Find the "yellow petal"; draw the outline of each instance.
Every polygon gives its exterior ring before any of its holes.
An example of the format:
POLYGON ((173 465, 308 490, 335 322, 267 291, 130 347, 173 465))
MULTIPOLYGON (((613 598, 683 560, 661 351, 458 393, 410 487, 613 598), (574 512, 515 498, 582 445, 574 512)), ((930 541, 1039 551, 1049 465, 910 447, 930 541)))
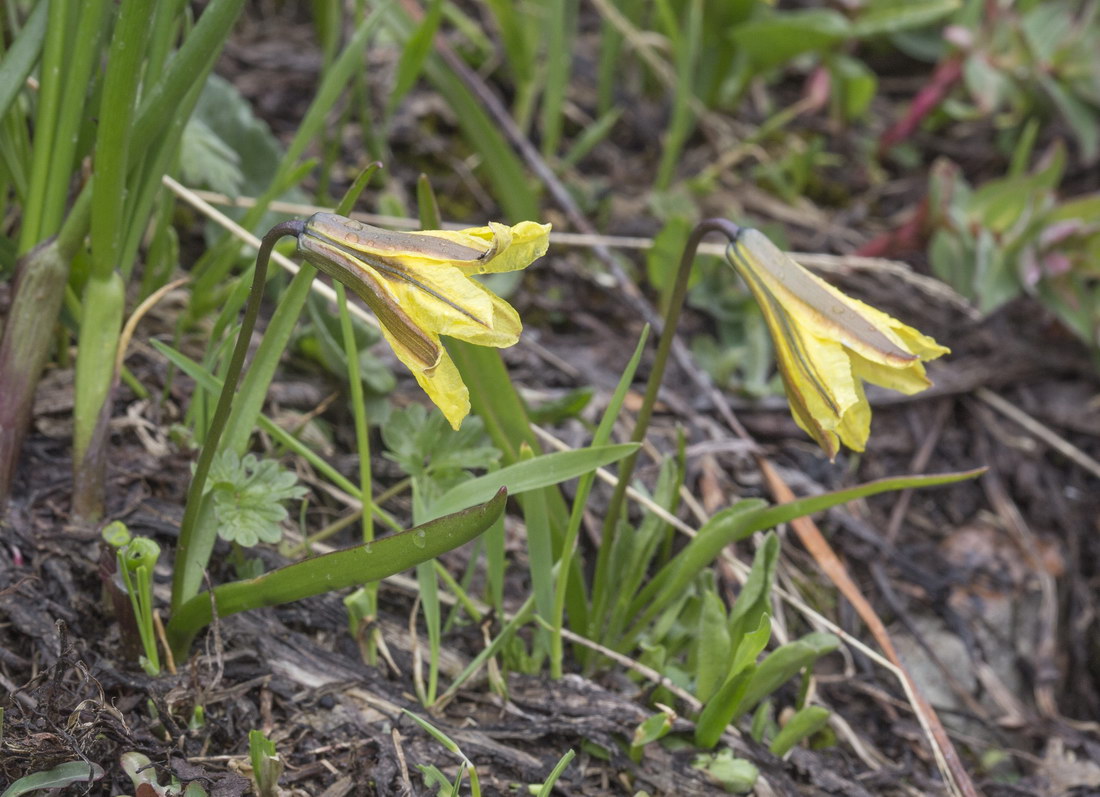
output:
POLYGON ((486 255, 479 263, 454 263, 466 273, 496 273, 522 269, 547 252, 551 225, 526 221, 510 227, 492 221, 488 226, 455 231, 425 231, 425 235, 441 238, 472 248, 479 247, 486 255))
POLYGON ((401 272, 382 273, 387 286, 401 305, 406 308, 414 319, 428 329, 449 334, 447 329, 452 326, 462 327, 471 324, 489 328, 492 324, 494 306, 484 288, 472 281, 456 268, 447 265, 435 264, 429 267, 411 267, 409 262, 403 260, 401 272))
POLYGON ((464 418, 470 413, 469 393, 451 357, 440 344, 441 356, 434 366, 427 368, 405 348, 386 326, 382 326, 381 331, 400 361, 408 367, 421 387, 455 430, 459 429, 464 418))
POLYGON ((416 362, 423 368, 433 367, 438 363, 443 350, 437 336, 428 330, 401 305, 388 283, 374 270, 366 266, 363 261, 350 255, 344 250, 333 246, 323 239, 300 236, 299 247, 306 258, 324 272, 343 283, 366 303, 378 319, 383 330, 389 332, 389 338, 399 341, 406 357, 416 362))
POLYGON ((835 433, 823 427, 808 410, 797 388, 791 385, 784 376, 785 389, 793 418, 798 426, 817 442, 829 457, 833 461, 839 450, 838 438, 835 433))
POLYGON ((856 451, 864 451, 870 431, 871 409, 865 395, 862 384, 857 378, 854 382, 857 397, 857 401, 845 410, 835 431, 843 444, 850 449, 856 451))
POLYGON ((881 323, 882 319, 894 320, 877 310, 873 316, 863 313, 857 303, 801 266, 776 247, 767 237, 755 230, 744 229, 732 249, 743 271, 753 271, 771 294, 806 327, 819 337, 835 339, 870 359, 902 365, 915 359, 915 355, 904 348, 902 342, 888 324, 881 323))
POLYGON ((849 297, 801 267, 756 230, 743 230, 727 251, 730 262, 745 281, 761 308, 775 345, 776 357, 795 422, 820 444, 832 459, 841 444, 862 452, 869 434, 871 411, 863 387, 864 380, 911 395, 930 386, 921 362, 947 354, 948 348, 877 309, 849 297))
POLYGON ((857 401, 848 356, 841 343, 817 336, 802 325, 803 318, 792 315, 770 290, 772 286, 766 283, 757 269, 740 270, 763 313, 775 347, 777 364, 789 388, 795 388, 802 397, 800 401, 809 413, 815 416, 826 414, 839 418, 844 409, 857 401))
POLYGON ((550 226, 527 221, 512 227, 496 223, 461 231, 390 232, 333 214, 319 213, 308 219, 299 240, 299 248, 317 267, 349 286, 377 315, 384 335, 401 361, 412 371, 421 386, 456 430, 469 411, 469 393, 438 336, 442 334, 482 345, 503 347, 515 344, 523 327, 514 308, 469 276, 473 274, 515 270, 528 265, 547 250, 550 226))
POLYGON ((896 368, 868 360, 856 353, 852 353, 852 371, 860 379, 908 395, 912 395, 928 388, 932 383, 926 376, 924 368, 919 361, 904 368, 896 368))
POLYGON ((474 239, 453 241, 436 237, 424 232, 398 232, 386 230, 335 214, 319 212, 313 215, 306 221, 305 236, 323 240, 353 252, 388 258, 417 257, 433 261, 475 261, 482 257, 488 247, 484 242, 474 239))

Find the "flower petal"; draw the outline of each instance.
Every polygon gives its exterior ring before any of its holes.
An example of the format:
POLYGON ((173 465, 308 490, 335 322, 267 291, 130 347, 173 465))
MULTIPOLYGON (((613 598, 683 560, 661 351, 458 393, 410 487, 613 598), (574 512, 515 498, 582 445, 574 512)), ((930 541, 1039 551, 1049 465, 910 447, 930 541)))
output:
POLYGON ((467 273, 496 273, 522 269, 547 252, 551 225, 525 221, 511 227, 493 222, 484 227, 466 229, 461 231, 426 231, 424 235, 442 238, 472 248, 481 247, 485 254, 479 263, 473 264, 453 263, 467 273))
POLYGON ((857 401, 844 412, 836 429, 837 434, 844 445, 854 451, 864 451, 870 431, 871 414, 871 408, 866 398, 862 383, 856 378, 854 385, 857 395, 857 401))
POLYGON ((469 392, 449 354, 436 337, 436 341, 440 347, 441 356, 434 366, 426 367, 404 347, 387 326, 382 326, 381 330, 386 340, 392 347, 398 359, 408 367, 425 393, 439 408, 452 427, 457 431, 470 410, 469 392))
POLYGON ((471 238, 452 239, 445 236, 436 236, 423 231, 415 232, 398 232, 386 230, 335 214, 321 212, 315 214, 306 221, 306 234, 313 237, 324 239, 355 252, 386 258, 403 258, 410 257, 433 261, 479 261, 489 248, 486 242, 471 238))
POLYGON ((819 337, 835 339, 870 359, 903 365, 915 359, 915 355, 906 349, 889 322, 895 321, 887 315, 853 300, 791 259, 760 232, 746 228, 731 248, 742 265, 741 270, 754 270, 767 288, 792 315, 797 315, 801 323, 819 337))
POLYGON ((927 377, 923 365, 918 361, 903 368, 896 368, 869 360, 856 353, 851 354, 853 372, 858 378, 879 386, 900 392, 906 395, 912 395, 928 388, 932 383, 927 377))
POLYGON ((406 357, 418 363, 421 368, 435 367, 444 352, 438 336, 426 329, 402 307, 387 281, 357 258, 321 239, 304 235, 299 237, 299 248, 308 261, 324 272, 343 283, 368 305, 379 321, 381 328, 389 333, 388 338, 399 342, 406 357))
POLYGON ((729 261, 740 274, 761 307, 775 345, 777 362, 796 423, 816 440, 832 459, 841 444, 861 452, 869 435, 871 412, 863 387, 864 380, 909 394, 925 389, 930 385, 921 362, 949 352, 947 348, 877 309, 849 297, 798 265, 756 230, 743 230, 727 251, 729 261))
POLYGON ((412 371, 421 386, 456 430, 470 409, 468 390, 438 336, 443 334, 480 345, 503 347, 515 344, 523 327, 514 308, 469 276, 473 274, 515 270, 525 267, 547 250, 550 226, 527 221, 512 227, 492 222, 486 227, 457 231, 390 232, 327 212, 312 215, 299 238, 299 247, 309 261, 334 278, 349 286, 377 315, 384 335, 401 361, 412 371))

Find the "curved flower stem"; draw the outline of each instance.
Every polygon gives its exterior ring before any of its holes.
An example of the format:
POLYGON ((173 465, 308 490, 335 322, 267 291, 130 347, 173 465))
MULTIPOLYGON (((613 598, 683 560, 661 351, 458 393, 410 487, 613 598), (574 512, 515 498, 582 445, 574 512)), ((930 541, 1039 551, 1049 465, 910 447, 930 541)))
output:
MULTIPOLYGON (((683 251, 673 290, 668 303, 662 332, 642 404, 638 414, 631 442, 641 442, 645 437, 668 360, 686 295, 692 267, 698 247, 704 237, 711 232, 722 233, 732 241, 736 240, 741 230, 739 226, 723 218, 708 218, 698 223, 690 235, 683 251)), ((598 636, 604 625, 609 593, 608 571, 618 523, 626 493, 636 464, 637 452, 622 461, 618 474, 618 480, 604 520, 594 583, 595 603, 592 614, 593 630, 598 636)))
POLYGON ((203 444, 188 492, 185 510, 181 525, 173 576, 172 611, 176 612, 183 603, 196 594, 214 541, 199 539, 201 530, 197 523, 203 500, 204 488, 211 465, 230 414, 231 407, 263 296, 271 252, 277 240, 285 236, 299 236, 306 226, 302 220, 292 220, 275 225, 263 238, 258 252, 249 296, 235 348, 231 357, 217 405, 203 444))

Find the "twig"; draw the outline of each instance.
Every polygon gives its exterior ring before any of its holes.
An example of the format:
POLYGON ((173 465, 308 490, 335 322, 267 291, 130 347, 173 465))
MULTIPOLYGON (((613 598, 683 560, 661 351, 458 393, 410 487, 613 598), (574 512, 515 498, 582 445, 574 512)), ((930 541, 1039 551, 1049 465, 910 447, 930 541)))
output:
POLYGON ((1095 476, 1100 477, 1100 463, 1040 422, 999 395, 984 387, 977 387, 974 392, 976 396, 992 408, 1013 421, 1057 451, 1095 476))

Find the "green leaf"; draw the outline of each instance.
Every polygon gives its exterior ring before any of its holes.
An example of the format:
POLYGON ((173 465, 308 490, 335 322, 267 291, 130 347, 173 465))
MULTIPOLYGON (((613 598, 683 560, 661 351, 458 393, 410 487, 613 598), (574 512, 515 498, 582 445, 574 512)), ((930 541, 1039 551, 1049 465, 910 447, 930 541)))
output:
POLYGON ((746 759, 736 758, 730 750, 722 750, 715 754, 703 754, 696 756, 692 764, 694 768, 702 770, 710 777, 718 782, 726 792, 739 794, 752 792, 755 786, 759 774, 756 766, 746 759))
POLYGON ((239 458, 233 450, 223 450, 214 458, 208 480, 213 496, 218 535, 225 540, 249 547, 260 542, 277 543, 282 535, 281 523, 287 519, 288 513, 282 502, 302 498, 308 491, 299 485, 295 474, 285 470, 274 460, 259 460, 251 453, 239 458))
POLYGON ((760 627, 761 619, 768 611, 770 607, 771 590, 778 560, 779 541, 774 532, 769 532, 756 552, 750 572, 730 612, 729 627, 729 636, 734 649, 737 650, 743 636, 752 630, 760 627))
POLYGON ((259 797, 274 797, 279 793, 277 782, 283 771, 285 764, 278 754, 274 743, 265 736, 262 731, 253 730, 249 731, 249 742, 250 760, 252 767, 252 777, 259 797))
POLYGON ((771 753, 781 758, 796 745, 823 728, 827 724, 830 714, 829 710, 820 706, 806 706, 797 712, 774 738, 769 747, 771 753))
POLYGON ((47 26, 47 3, 38 3, 15 39, 11 42, 0 63, 0 119, 4 118, 12 103, 23 88, 27 77, 35 66, 42 48, 47 26))
POLYGON ((413 86, 423 70, 424 63, 431 51, 436 33, 442 18, 443 5, 442 0, 431 0, 421 22, 405 42, 396 69, 394 82, 386 107, 386 117, 389 118, 401 100, 413 86))
POLYGON ((19 797, 48 789, 58 789, 77 784, 97 781, 103 777, 104 771, 98 764, 75 761, 60 764, 49 770, 35 773, 20 778, 14 782, 2 793, 0 797, 19 797))
MULTIPOLYGON (((676 276, 680 255, 696 222, 690 216, 677 214, 670 217, 664 226, 654 239, 653 245, 646 253, 647 278, 656 290, 663 293, 671 288, 676 276)), ((700 278, 697 272, 693 272, 692 276, 689 280, 689 287, 693 286, 700 278)))
POLYGON ((725 609, 721 598, 714 591, 708 591, 703 594, 696 641, 697 648, 695 682, 695 696, 703 702, 707 701, 725 680, 729 672, 730 650, 730 640, 725 609))
POLYGON ((280 300, 249 366, 239 384, 220 444, 222 448, 243 455, 256 424, 282 355, 289 341, 310 291, 312 281, 317 272, 312 266, 304 265, 294 277, 280 300))
POLYGON ((873 71, 867 67, 865 63, 857 59, 842 55, 833 59, 830 65, 830 72, 836 88, 834 95, 834 106, 844 121, 852 121, 861 117, 867 110, 875 94, 877 87, 877 79, 873 71))
POLYGON ((785 684, 804 668, 809 666, 820 657, 839 648, 840 641, 834 634, 822 632, 815 632, 780 647, 767 656, 754 671, 731 719, 735 720, 785 684))
POLYGON ((977 51, 967 56, 963 64, 963 75, 968 90, 971 96, 985 114, 992 114, 1010 94, 1012 86, 1004 72, 993 65, 990 61, 988 54, 983 51, 977 51))
POLYGON ((484 469, 495 465, 501 456, 498 450, 486 444, 484 425, 478 417, 468 419, 459 430, 451 429, 441 413, 435 409, 430 411, 422 405, 414 404, 402 410, 393 412, 389 420, 382 429, 382 439, 388 450, 384 455, 398 464, 405 473, 414 478, 430 475, 436 476, 460 473, 469 469, 484 469))
MULTIPOLYGON (((1069 37, 1075 24, 1074 15, 1065 3, 1053 2, 1044 2, 1038 4, 1023 17, 1020 28, 1040 67, 1046 67, 1053 60, 1058 49, 1069 37)), ((1034 74, 1042 74, 1042 68, 1034 74)))
MULTIPOLYGON (((265 121, 256 116, 252 106, 233 84, 213 73, 204 86, 191 121, 186 129, 182 143, 181 168, 189 185, 207 186, 234 195, 260 196, 271 184, 284 157, 283 148, 265 121), (229 191, 216 185, 228 186, 235 183, 236 187, 229 191)), ((255 225, 254 229, 268 229, 286 216, 267 213, 255 225)), ((295 202, 307 202, 308 196, 298 188, 292 188, 279 198, 295 202)), ((229 208, 225 212, 235 219, 241 219, 246 213, 245 209, 229 208)))
POLYGON ((638 725, 635 729, 631 742, 631 748, 638 748, 662 738, 671 731, 674 717, 670 712, 664 711, 652 715, 638 725))
POLYGON ((770 615, 765 613, 760 616, 756 629, 745 634, 734 649, 733 661, 729 669, 729 676, 732 677, 740 674, 753 665, 768 643, 771 636, 771 628, 770 615))
POLYGON ((735 44, 750 60, 758 72, 786 63, 798 55, 809 52, 824 52, 851 35, 851 26, 847 19, 839 13, 828 9, 810 9, 778 12, 766 17, 749 21, 735 28, 731 34, 735 44))
POLYGON ((593 387, 583 386, 569 391, 557 398, 546 401, 534 408, 529 408, 528 413, 531 422, 543 426, 555 426, 567 420, 579 417, 581 413, 590 402, 594 395, 593 387))
POLYGON ((853 35, 859 38, 885 34, 892 34, 929 25, 959 9, 961 5, 960 0, 874 0, 855 22, 852 29, 853 35))
POLYGON ((542 455, 530 460, 517 463, 481 477, 462 483, 445 494, 432 505, 431 514, 435 515, 456 510, 480 501, 505 486, 512 495, 553 485, 575 478, 623 458, 638 449, 639 445, 634 443, 608 445, 542 455))
POLYGON ((809 515, 853 499, 901 489, 947 484, 975 477, 984 472, 984 468, 956 473, 900 477, 872 481, 856 487, 801 499, 771 507, 758 498, 745 500, 717 514, 701 528, 697 536, 651 580, 633 602, 631 614, 638 618, 628 638, 635 638, 640 629, 686 588, 699 571, 713 562, 725 546, 759 531, 804 515, 809 515))
POLYGON ((569 749, 559 760, 549 775, 540 787, 536 797, 551 797, 554 785, 566 768, 576 755, 574 749, 569 749))
POLYGON ((981 229, 978 233, 974 264, 973 291, 978 301, 979 309, 984 313, 988 314, 1005 302, 1017 296, 1022 290, 1019 280, 1009 261, 1008 253, 999 245, 993 233, 986 229, 981 229))
POLYGON ((705 748, 712 748, 718 743, 724 730, 734 717, 757 668, 756 663, 751 663, 746 668, 729 678, 705 705, 697 720, 694 739, 697 746, 705 748))
POLYGON ((461 512, 442 517, 406 531, 347 549, 326 554, 280 568, 253 579, 220 585, 213 590, 213 602, 210 593, 200 594, 183 603, 173 615, 167 628, 170 643, 178 661, 184 660, 195 633, 211 621, 213 604, 217 606, 218 616, 223 617, 245 610, 290 602, 322 593, 379 580, 408 569, 468 542, 483 532, 503 514, 508 492, 502 489, 489 501, 461 512))
POLYGON ((1037 73, 1039 83, 1050 97, 1073 132, 1081 150, 1081 159, 1086 164, 1093 164, 1100 153, 1100 111, 1077 96, 1056 80, 1045 74, 1037 73))
POLYGON ((212 190, 232 196, 241 195, 245 177, 240 166, 240 155, 235 151, 202 119, 196 116, 187 121, 180 143, 180 165, 183 179, 190 187, 208 187, 212 190))

